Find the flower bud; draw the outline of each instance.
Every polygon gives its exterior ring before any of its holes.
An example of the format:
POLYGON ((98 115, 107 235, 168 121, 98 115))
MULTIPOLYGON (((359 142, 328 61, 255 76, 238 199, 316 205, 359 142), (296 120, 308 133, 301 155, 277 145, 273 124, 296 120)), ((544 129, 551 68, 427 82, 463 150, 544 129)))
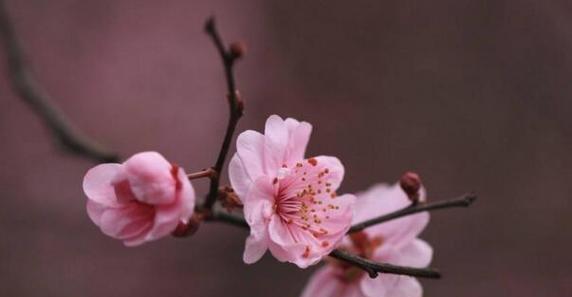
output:
POLYGON ((404 173, 400 179, 400 185, 403 190, 408 196, 410 200, 414 203, 418 203, 420 198, 419 191, 421 187, 422 183, 420 178, 418 174, 414 172, 409 171, 404 173))
POLYGON ((230 49, 230 53, 234 59, 237 59, 243 57, 246 53, 246 45, 242 42, 239 41, 231 43, 229 49, 230 49))
POLYGON ((200 225, 204 218, 203 214, 196 213, 188 220, 190 221, 186 222, 180 221, 176 228, 171 234, 175 237, 186 237, 192 235, 198 231, 200 225))
POLYGON ((230 212, 235 209, 243 207, 242 203, 233 189, 227 186, 220 188, 219 191, 219 196, 218 198, 221 202, 222 207, 226 209, 229 213, 230 212))

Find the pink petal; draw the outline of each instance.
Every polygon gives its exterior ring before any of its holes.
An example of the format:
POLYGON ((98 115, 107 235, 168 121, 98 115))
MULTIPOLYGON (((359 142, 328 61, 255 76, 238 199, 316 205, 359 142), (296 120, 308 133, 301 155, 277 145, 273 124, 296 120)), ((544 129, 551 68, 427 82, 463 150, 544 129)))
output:
POLYGON ((331 184, 331 188, 334 190, 338 189, 344 177, 344 173, 345 171, 344 167, 339 159, 335 157, 327 156, 318 156, 318 157, 313 158, 317 160, 318 167, 325 168, 329 169, 329 173, 327 176, 327 182, 331 184))
POLYGON ((122 239, 126 238, 125 234, 122 234, 125 228, 134 223, 144 224, 145 221, 151 221, 153 217, 153 208, 133 203, 121 208, 111 208, 104 211, 100 218, 100 227, 103 233, 117 239, 122 239))
POLYGON ((97 203, 108 206, 116 206, 117 202, 114 189, 111 183, 117 173, 122 169, 120 164, 109 163, 107 164, 101 164, 89 170, 84 177, 83 184, 83 190, 89 199, 97 203))
POLYGON ((359 296, 359 288, 354 284, 348 284, 341 281, 340 280, 334 267, 327 265, 317 270, 312 276, 311 276, 300 297, 342 297, 359 296))
POLYGON ((417 279, 410 277, 406 277, 402 276, 404 277, 400 277, 398 283, 394 286, 392 290, 388 292, 387 297, 421 297, 423 294, 422 286, 417 279))
POLYGON ((243 258, 244 262, 248 264, 254 263, 260 259, 266 251, 268 244, 267 227, 268 221, 272 213, 272 208, 274 201, 274 194, 275 190, 270 179, 266 176, 262 176, 256 180, 249 192, 247 197, 244 201, 244 215, 246 220, 250 227, 250 236, 247 238, 243 258))
POLYGON ((400 249, 398 253, 394 257, 394 261, 393 259, 387 260, 391 263, 398 265, 408 266, 415 267, 426 267, 430 264, 432 257, 433 251, 430 245, 424 241, 420 239, 414 239, 414 240, 400 249))
POLYGON ((304 159, 306 148, 312 131, 312 127, 309 123, 305 122, 300 122, 296 120, 288 117, 285 121, 289 134, 289 139, 286 156, 286 163, 292 164, 299 161, 304 159))
POLYGON ((254 184, 251 188, 244 203, 244 215, 246 220, 251 227, 251 228, 255 228, 260 225, 266 225, 273 212, 275 189, 270 178, 266 176, 262 176, 256 180, 254 184))
POLYGON ((132 191, 138 201, 150 204, 170 204, 175 198, 175 182, 171 172, 172 166, 163 156, 156 152, 143 152, 135 155, 128 159, 124 164, 127 176, 132 191))
POLYGON ((381 296, 394 297, 388 294, 387 293, 392 291, 394 287, 398 285, 400 281, 401 276, 390 274, 381 274, 375 278, 371 278, 366 276, 361 279, 360 283, 360 287, 362 292, 364 296, 369 297, 376 297, 381 296))
POLYGON ((312 248, 315 250, 319 250, 324 255, 329 254, 341 241, 351 226, 351 224, 353 213, 353 205, 355 200, 355 196, 351 194, 343 194, 345 195, 338 196, 334 199, 335 205, 340 208, 335 210, 330 210, 329 219, 323 219, 321 225, 324 229, 328 230, 328 234, 319 236, 315 246, 312 248), (327 242, 326 246, 322 245, 327 242))
POLYGON ((180 221, 187 222, 194 211, 195 201, 195 195, 194 190, 183 170, 180 167, 177 173, 177 177, 180 187, 172 204, 156 206, 156 210, 153 227, 147 235, 146 240, 154 240, 170 234, 175 229, 180 221))
POLYGON ((266 235, 265 237, 266 232, 263 232, 260 237, 255 236, 251 234, 246 240, 245 245, 245 249, 243 255, 243 261, 247 264, 251 264, 256 262, 262 258, 268 248, 267 242, 268 240, 266 235))
POLYGON ((106 209, 107 209, 107 207, 100 204, 91 200, 88 200, 86 206, 87 212, 89 217, 93 222, 94 224, 98 226, 100 225, 101 217, 106 209))
POLYGON ((265 161, 265 173, 273 177, 276 176, 277 172, 286 161, 285 155, 288 147, 289 135, 288 129, 283 119, 276 115, 272 115, 266 121, 264 137, 265 139, 264 153, 265 161))
POLYGON ((233 189, 243 203, 250 188, 254 182, 248 174, 245 167, 242 162, 240 157, 236 153, 229 163, 228 172, 229 170, 229 178, 233 189))
POLYGON ((305 268, 318 262, 320 258, 313 255, 304 256, 306 249, 306 245, 295 241, 287 227, 277 215, 273 215, 268 226, 269 241, 268 246, 273 256, 281 262, 290 262, 295 264, 301 268, 305 268))
POLYGON ((116 174, 114 178, 111 182, 114 188, 116 198, 119 204, 124 204, 137 199, 134 194, 131 188, 126 171, 125 171, 123 166, 120 171, 116 174))
POLYGON ((177 174, 178 181, 180 186, 180 188, 177 193, 177 201, 180 201, 180 206, 181 210, 179 219, 182 221, 187 222, 193 214, 195 206, 196 198, 194 189, 187 176, 185 172, 182 168, 179 168, 177 174))
MULTIPOLYGON (((410 202, 406 195, 398 184, 391 186, 381 184, 373 187, 364 193, 359 193, 354 208, 355 210, 354 215, 353 224, 357 223, 395 211, 408 206, 410 202)), ((429 214, 425 212, 414 215, 411 215, 367 228, 364 231, 372 237, 381 237, 385 243, 383 247, 389 245, 399 247, 406 245, 419 235, 426 226, 429 220, 429 214)))

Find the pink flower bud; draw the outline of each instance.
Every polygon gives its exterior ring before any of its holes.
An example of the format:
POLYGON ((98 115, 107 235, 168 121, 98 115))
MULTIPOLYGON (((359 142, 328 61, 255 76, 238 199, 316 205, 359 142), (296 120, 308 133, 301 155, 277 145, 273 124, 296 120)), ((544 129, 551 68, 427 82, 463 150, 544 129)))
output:
POLYGON ((99 165, 89 170, 84 177, 83 186, 84 191, 88 198, 87 205, 87 211, 90 218, 106 235, 123 241, 126 246, 134 246, 166 236, 176 229, 180 222, 186 223, 193 213, 195 204, 195 193, 184 171, 177 166, 170 163, 157 152, 143 152, 133 156, 122 164, 110 163, 99 165))

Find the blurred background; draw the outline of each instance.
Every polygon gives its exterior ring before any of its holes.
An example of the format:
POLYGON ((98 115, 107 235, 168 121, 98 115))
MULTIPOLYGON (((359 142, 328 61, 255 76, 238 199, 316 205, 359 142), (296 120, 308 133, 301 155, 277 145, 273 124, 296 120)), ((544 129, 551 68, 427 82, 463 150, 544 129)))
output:
MULTIPOLYGON (((238 85, 246 103, 246 113, 238 129, 262 129, 266 117, 275 113, 309 121, 315 126, 308 153, 336 155, 345 163, 347 175, 341 192, 361 191, 378 182, 394 182, 406 169, 420 172, 432 200, 451 198, 473 189, 481 198, 471 209, 454 209, 433 213, 431 224, 422 236, 436 248, 433 266, 444 272, 444 279, 424 281, 425 296, 572 296, 572 203, 572 3, 568 1, 499 0, 369 1, 151 1, 11 0, 6 3, 34 72, 56 102, 82 130, 126 156, 145 150, 156 150, 192 172, 211 165, 217 154, 227 120, 224 79, 219 57, 202 29, 206 17, 216 15, 220 31, 227 41, 242 40, 248 44, 248 56, 237 65, 238 85)), ((281 263, 268 256, 255 265, 243 265, 241 258, 246 232, 226 225, 206 224, 193 238, 163 240, 132 249, 103 235, 87 218, 81 183, 84 174, 94 163, 62 151, 29 106, 13 94, 6 78, 6 64, 2 55, 0 81, 0 296, 298 296, 312 271, 281 263)), ((206 180, 193 183, 204 194, 206 180)))

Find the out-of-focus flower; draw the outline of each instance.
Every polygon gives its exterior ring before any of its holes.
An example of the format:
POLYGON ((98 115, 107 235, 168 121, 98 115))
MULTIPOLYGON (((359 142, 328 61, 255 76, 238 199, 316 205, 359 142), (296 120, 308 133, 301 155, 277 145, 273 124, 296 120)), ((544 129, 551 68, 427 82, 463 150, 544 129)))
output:
POLYGON ((161 155, 155 152, 143 152, 133 156, 122 164, 110 163, 98 165, 87 172, 83 181, 83 189, 88 198, 87 205, 87 211, 90 218, 106 235, 123 241, 126 246, 134 246, 166 236, 176 229, 180 222, 186 223, 193 213, 195 202, 195 193, 183 169, 170 163, 161 155))
POLYGON ((245 218, 250 226, 250 236, 247 238, 243 258, 246 263, 253 263, 259 260, 268 249, 280 261, 293 263, 302 268, 316 263, 324 256, 331 252, 350 227, 354 198, 352 194, 340 195, 335 194, 344 176, 344 167, 336 157, 322 156, 305 159, 304 154, 312 129, 310 124, 289 118, 285 120, 274 114, 267 119, 264 134, 249 130, 240 134, 237 140, 237 152, 233 157, 229 165, 229 173, 232 186, 243 203, 245 218))
MULTIPOLYGON (((429 222, 429 214, 424 212, 373 226, 344 238, 340 248, 344 249, 377 262, 383 262, 398 265, 417 267, 427 267, 432 259, 432 249, 425 241, 416 238, 429 222)), ((422 297, 422 287, 416 279, 411 277, 388 274, 381 274, 376 278, 372 279, 365 272, 354 266, 334 260, 320 269, 312 276, 303 292, 302 297, 422 297)), ((357 223, 404 208, 411 203, 407 195, 398 184, 391 186, 380 184, 357 196, 353 222, 357 223)), ((419 194, 425 200, 425 191, 422 187, 419 194)))

